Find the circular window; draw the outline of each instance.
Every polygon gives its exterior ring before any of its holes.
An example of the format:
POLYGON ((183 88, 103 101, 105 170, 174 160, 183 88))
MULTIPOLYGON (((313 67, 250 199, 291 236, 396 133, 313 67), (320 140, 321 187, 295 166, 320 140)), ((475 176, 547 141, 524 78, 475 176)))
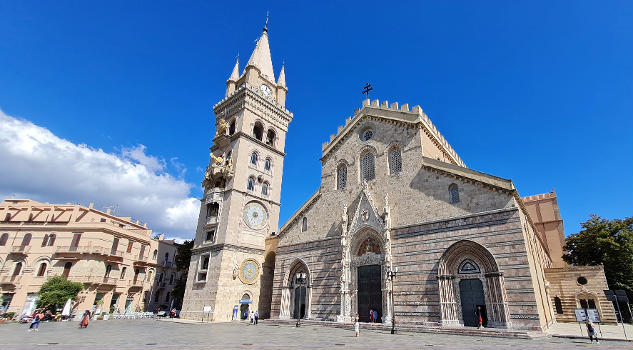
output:
POLYGON ((578 284, 582 285, 586 285, 588 282, 586 278, 582 276, 580 278, 579 276, 577 280, 578 284))
POLYGON ((363 131, 360 138, 361 138, 362 141, 367 141, 373 137, 373 132, 371 129, 367 129, 363 131))

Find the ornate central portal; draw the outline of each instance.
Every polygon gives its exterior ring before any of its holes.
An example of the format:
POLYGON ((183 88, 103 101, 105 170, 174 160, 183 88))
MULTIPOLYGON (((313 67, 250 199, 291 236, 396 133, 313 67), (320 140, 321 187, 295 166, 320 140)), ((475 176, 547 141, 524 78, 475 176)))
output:
POLYGON ((382 299, 381 276, 381 265, 368 265, 366 266, 359 266, 357 270, 358 292, 358 308, 359 320, 362 322, 370 322, 369 310, 374 310, 378 312, 378 318, 375 322, 381 322, 382 314, 382 299))

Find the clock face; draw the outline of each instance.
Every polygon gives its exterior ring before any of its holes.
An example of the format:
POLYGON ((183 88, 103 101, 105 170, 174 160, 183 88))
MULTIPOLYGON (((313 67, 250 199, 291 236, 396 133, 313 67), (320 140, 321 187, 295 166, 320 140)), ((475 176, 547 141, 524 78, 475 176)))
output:
POLYGON ((246 205, 243 211, 243 220, 251 229, 258 230, 262 229, 266 224, 268 218, 266 209, 260 204, 256 202, 251 202, 246 205))
POLYGON ((266 97, 270 97, 272 92, 270 88, 266 85, 264 83, 261 87, 261 90, 264 96, 266 97))
POLYGON ((255 282, 259 274, 259 266, 256 261, 251 259, 246 259, 242 264, 240 270, 240 279, 242 282, 250 284, 255 282))

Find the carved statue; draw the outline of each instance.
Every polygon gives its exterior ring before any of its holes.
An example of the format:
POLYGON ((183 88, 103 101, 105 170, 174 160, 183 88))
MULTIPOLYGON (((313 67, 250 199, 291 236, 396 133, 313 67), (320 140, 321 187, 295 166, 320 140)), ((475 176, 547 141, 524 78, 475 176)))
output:
POLYGON ((214 160, 216 166, 222 165, 224 163, 224 159, 221 157, 217 157, 212 153, 210 153, 210 157, 214 160))
POLYGON ((216 124, 216 136, 223 135, 226 133, 227 126, 226 122, 223 118, 219 118, 216 124))

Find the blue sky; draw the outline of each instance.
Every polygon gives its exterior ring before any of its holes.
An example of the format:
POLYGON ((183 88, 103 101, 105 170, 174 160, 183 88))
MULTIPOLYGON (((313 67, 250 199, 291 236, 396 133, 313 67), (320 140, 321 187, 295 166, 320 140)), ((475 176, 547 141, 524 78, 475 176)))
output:
POLYGON ((372 98, 421 106, 470 168, 513 180, 522 196, 556 190, 567 234, 575 233, 592 212, 613 219, 633 214, 633 1, 543 1, 523 2, 493 1, 337 2, 211 2, 117 1, 99 2, 55 1, 5 1, 0 4, 0 90, 1 146, 0 194, 56 202, 95 202, 98 207, 119 205, 117 214, 139 218, 157 231, 177 237, 192 237, 197 213, 195 198, 201 196, 200 184, 214 131, 212 106, 224 96, 225 84, 238 52, 246 62, 262 29, 266 11, 270 11, 269 34, 276 75, 284 59, 289 93, 286 106, 295 114, 287 138, 280 222, 284 222, 320 184, 320 146, 362 103, 361 87, 368 81, 374 86, 372 98), (36 152, 20 157, 29 140, 37 140, 36 152))

